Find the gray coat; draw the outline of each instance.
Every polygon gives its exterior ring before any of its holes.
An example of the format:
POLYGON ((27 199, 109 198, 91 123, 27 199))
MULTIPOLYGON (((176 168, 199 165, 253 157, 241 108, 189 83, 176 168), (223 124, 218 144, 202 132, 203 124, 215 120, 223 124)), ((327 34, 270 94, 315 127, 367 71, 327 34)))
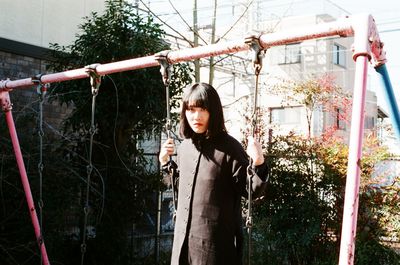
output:
MULTIPOLYGON (((227 264, 231 265, 242 264, 242 246, 243 242, 241 208, 241 196, 246 196, 247 169, 248 163, 247 155, 239 142, 226 133, 213 140, 204 140, 199 144, 194 144, 192 139, 185 139, 178 148, 178 168, 179 174, 178 201, 171 265, 180 265, 179 260, 181 255, 188 255, 192 265, 222 265, 227 264)), ((262 165, 256 169, 256 175, 252 178, 254 197, 258 196, 266 185, 266 166, 262 165)))

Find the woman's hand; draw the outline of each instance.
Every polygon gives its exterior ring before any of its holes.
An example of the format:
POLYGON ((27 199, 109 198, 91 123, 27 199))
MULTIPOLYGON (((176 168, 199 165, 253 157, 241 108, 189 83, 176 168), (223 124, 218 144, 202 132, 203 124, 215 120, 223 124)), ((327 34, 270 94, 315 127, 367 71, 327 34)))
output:
POLYGON ((256 166, 260 165, 264 163, 264 158, 262 149, 261 144, 257 141, 255 140, 253 136, 249 136, 248 139, 247 152, 248 156, 252 159, 253 165, 256 166))
POLYGON ((166 140, 161 146, 159 157, 159 162, 160 160, 161 165, 165 165, 169 160, 169 156, 173 155, 175 151, 175 145, 173 139, 170 138, 166 140))

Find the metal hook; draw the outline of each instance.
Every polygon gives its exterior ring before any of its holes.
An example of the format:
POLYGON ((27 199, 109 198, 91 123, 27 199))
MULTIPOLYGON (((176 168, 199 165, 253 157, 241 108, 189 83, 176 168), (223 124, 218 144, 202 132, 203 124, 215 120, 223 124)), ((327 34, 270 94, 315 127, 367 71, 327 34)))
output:
POLYGON ((90 82, 92 91, 92 95, 97 96, 101 82, 101 77, 98 73, 96 69, 100 64, 99 63, 95 63, 87 66, 85 66, 86 71, 88 74, 90 78, 90 82))
POLYGON ((166 92, 166 98, 167 116, 165 128, 166 128, 168 138, 170 138, 172 126, 170 111, 170 104, 169 87, 171 79, 172 73, 172 65, 168 59, 168 55, 170 51, 171 50, 166 50, 155 54, 154 56, 157 61, 159 62, 160 66, 160 71, 165 88, 166 92))
POLYGON ((36 89, 37 93, 40 97, 41 101, 43 101, 48 89, 50 85, 49 83, 44 84, 41 79, 43 75, 44 74, 38 74, 30 79, 36 85, 36 89))
POLYGON ((155 54, 154 56, 157 61, 159 62, 161 68, 160 69, 160 74, 161 72, 163 82, 165 86, 168 86, 171 80, 172 72, 172 65, 169 60, 168 57, 170 50, 166 50, 155 54))
POLYGON ((257 97, 258 91, 259 75, 261 71, 262 67, 262 62, 265 52, 265 50, 261 45, 260 41, 259 36, 251 35, 245 39, 245 43, 248 44, 254 55, 252 60, 254 68, 256 79, 255 83, 254 100, 253 104, 252 125, 252 133, 254 137, 257 132, 257 97))
POLYGON ((259 74, 261 70, 262 66, 262 61, 264 56, 265 50, 261 45, 260 41, 259 36, 252 35, 250 36, 245 38, 245 43, 249 45, 250 48, 253 52, 253 57, 252 59, 253 65, 255 68, 256 74, 259 74))

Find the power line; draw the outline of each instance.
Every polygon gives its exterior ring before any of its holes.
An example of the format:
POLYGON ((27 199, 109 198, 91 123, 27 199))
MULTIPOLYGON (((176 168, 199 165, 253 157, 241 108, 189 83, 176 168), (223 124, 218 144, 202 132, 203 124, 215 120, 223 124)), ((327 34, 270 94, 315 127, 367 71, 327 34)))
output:
POLYGON ((395 18, 397 19, 395 20, 384 21, 382 22, 376 23, 378 26, 381 25, 393 24, 400 23, 400 19, 395 18))
MULTIPOLYGON (((163 20, 156 14, 141 0, 140 1, 143 5, 148 11, 150 13, 166 26, 176 33, 177 34, 193 47, 193 45, 192 41, 189 40, 178 31, 176 30, 171 26, 163 20)), ((146 12, 147 11, 138 8, 138 9, 146 12)))
POLYGON ((400 28, 394 28, 394 29, 380 30, 379 33, 384 33, 391 32, 400 31, 400 28))
POLYGON ((215 43, 217 43, 227 35, 236 25, 243 17, 248 10, 251 5, 252 4, 254 0, 252 0, 246 7, 242 14, 241 15, 232 25, 222 36, 217 39, 215 43))
POLYGON ((197 30, 195 31, 186 21, 175 7, 172 3, 171 0, 168 0, 171 6, 176 12, 178 15, 187 26, 190 30, 191 31, 195 34, 207 45, 207 43, 199 34, 197 30))

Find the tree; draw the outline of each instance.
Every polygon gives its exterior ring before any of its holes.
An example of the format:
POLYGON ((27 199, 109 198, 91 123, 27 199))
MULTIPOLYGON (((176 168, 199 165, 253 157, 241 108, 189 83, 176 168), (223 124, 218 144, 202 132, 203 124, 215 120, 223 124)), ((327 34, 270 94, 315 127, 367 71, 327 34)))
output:
POLYGON ((338 228, 339 221, 332 201, 340 188, 340 180, 336 172, 324 171, 323 162, 314 152, 319 146, 304 138, 292 134, 274 138, 269 144, 267 157, 270 170, 269 179, 269 185, 264 200, 255 205, 255 226, 254 230, 255 238, 255 260, 254 264, 289 264, 293 265, 308 264, 335 264, 333 263, 322 263, 334 259, 335 249, 334 235, 338 228))
MULTIPOLYGON (((158 170, 151 169, 151 161, 145 157, 139 143, 150 139, 162 129, 165 112, 165 91, 158 68, 148 68, 130 72, 125 72, 103 77, 96 97, 95 112, 91 113, 92 96, 88 79, 56 84, 50 92, 59 104, 67 104, 73 108, 71 115, 64 122, 64 136, 68 141, 61 142, 55 152, 63 154, 64 172, 56 171, 57 182, 72 186, 67 189, 61 189, 57 200, 64 208, 55 215, 53 220, 68 219, 68 228, 52 226, 54 233, 59 232, 55 237, 47 239, 57 247, 62 246, 59 252, 53 247, 51 254, 66 263, 76 264, 81 259, 82 241, 84 244, 82 253, 86 264, 125 264, 136 261, 128 247, 128 236, 133 236, 130 232, 133 224, 140 226, 143 221, 142 217, 153 208, 151 197, 160 185, 158 170), (88 231, 85 239, 82 228, 85 223, 94 230, 88 231), (87 158, 92 154, 93 171, 88 171, 89 162, 87 158), (89 201, 87 199, 87 181, 90 177, 89 201), (91 128, 91 118, 94 113, 95 128, 91 128), (77 234, 66 230, 73 228, 81 231, 77 234), (94 141, 90 141, 90 134, 94 132, 94 141), (90 155, 91 145, 93 150, 90 155)), ((138 15, 133 7, 125 1, 115 1, 107 0, 105 14, 92 13, 80 27, 82 34, 78 35, 74 43, 66 47, 53 44, 55 62, 50 65, 50 69, 57 71, 77 68, 94 63, 105 63, 143 56, 168 49, 168 45, 163 39, 164 33, 159 24, 154 23, 151 17, 144 18, 138 15)), ((171 107, 176 107, 182 88, 191 81, 191 71, 186 63, 174 68, 173 80, 170 85, 171 107)))
MULTIPOLYGON (((334 76, 328 74, 317 77, 311 77, 302 81, 285 80, 272 88, 272 93, 278 95, 283 96, 282 105, 287 105, 300 104, 305 106, 308 129, 308 137, 311 137, 311 128, 314 111, 320 108, 325 112, 329 113, 336 116, 341 120, 345 121, 348 120, 351 103, 349 100, 349 95, 340 87, 336 85, 334 76)), ((339 128, 332 128, 335 130, 339 128)))
MULTIPOLYGON (((339 250, 348 147, 337 139, 314 139, 310 140, 292 134, 274 138, 269 144, 267 157, 270 168, 270 176, 269 185, 264 199, 255 203, 254 212, 254 264, 288 264, 292 265, 337 264, 339 250)), ((373 261, 379 264, 398 264, 400 258, 393 250, 381 243, 382 237, 394 232, 393 229, 397 220, 387 223, 389 216, 396 219, 396 211, 399 199, 394 186, 390 192, 385 192, 386 186, 370 186, 374 181, 371 173, 376 163, 387 157, 386 149, 376 144, 376 140, 372 137, 367 137, 365 141, 362 164, 362 187, 360 193, 360 197, 355 264, 366 265, 373 261)))
MULTIPOLYGON (((320 137, 310 137, 310 124, 307 138, 293 134, 271 138, 265 147, 270 172, 269 177, 269 185, 264 199, 257 202, 254 208, 254 251, 253 256, 254 264, 326 265, 337 264, 339 247, 346 175, 347 169, 348 146, 333 133, 338 128, 330 128, 320 137)), ((387 149, 379 145, 376 138, 370 135, 364 141, 362 165, 362 183, 360 193, 360 200, 356 250, 356 264, 398 264, 400 257, 392 250, 381 243, 381 236, 393 231, 396 219, 388 226, 382 223, 394 214, 386 211, 399 201, 395 188, 388 193, 384 192, 387 186, 376 186, 376 180, 372 176, 375 164, 388 158, 387 149)), ((308 108, 307 121, 310 122, 312 113, 317 104, 324 104, 325 110, 336 112, 337 105, 330 101, 329 87, 336 87, 332 83, 325 84, 320 79, 283 85, 297 96, 287 96, 287 102, 300 102, 308 108)), ((264 124, 260 123, 261 132, 268 130, 264 124)), ((350 102, 349 98, 343 98, 343 102, 350 102)), ((346 119, 346 114, 340 119, 346 119)), ((335 88, 333 94, 338 92, 335 88)))

